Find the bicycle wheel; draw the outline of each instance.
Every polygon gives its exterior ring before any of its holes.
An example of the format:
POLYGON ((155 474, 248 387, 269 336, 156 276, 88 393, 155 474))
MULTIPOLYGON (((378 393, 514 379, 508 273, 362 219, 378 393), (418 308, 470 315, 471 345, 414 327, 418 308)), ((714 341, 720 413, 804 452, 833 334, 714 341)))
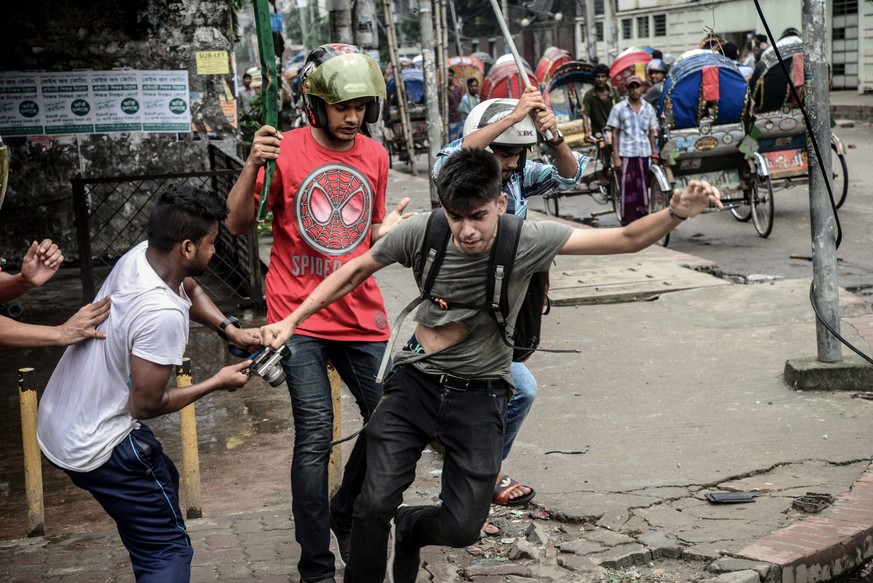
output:
POLYGON ((613 167, 609 169, 609 184, 607 188, 607 195, 611 202, 616 219, 621 223, 621 188, 619 176, 613 167))
MULTIPOLYGON (((649 213, 652 214, 662 210, 668 208, 670 199, 672 192, 662 190, 659 182, 657 178, 653 178, 649 192, 649 199, 648 203, 649 213)), ((670 238, 670 231, 665 236, 658 241, 658 244, 664 247, 668 246, 670 238)))
POLYGON ((753 183, 750 195, 751 211, 754 226, 760 237, 764 238, 768 237, 772 230, 774 215, 774 205, 772 185, 769 175, 761 179, 756 177, 753 183))
POLYGON ((832 165, 831 186, 833 194, 835 198, 835 205, 838 210, 842 206, 846 199, 848 190, 848 173, 847 164, 843 155, 837 153, 836 147, 832 145, 832 165))

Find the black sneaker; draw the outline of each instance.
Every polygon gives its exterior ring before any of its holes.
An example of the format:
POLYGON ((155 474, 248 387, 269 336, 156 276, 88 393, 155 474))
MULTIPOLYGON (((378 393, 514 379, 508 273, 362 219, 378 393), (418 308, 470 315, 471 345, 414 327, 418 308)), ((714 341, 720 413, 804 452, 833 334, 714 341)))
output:
POLYGON ((391 524, 389 543, 389 549, 390 553, 387 568, 388 579, 390 583, 415 583, 417 579, 420 563, 420 549, 417 547, 410 547, 398 539, 396 525, 393 518, 391 524))
POLYGON ((351 526, 347 526, 340 523, 332 513, 330 523, 331 532, 335 541, 340 557, 340 562, 344 568, 349 561, 350 548, 351 526))

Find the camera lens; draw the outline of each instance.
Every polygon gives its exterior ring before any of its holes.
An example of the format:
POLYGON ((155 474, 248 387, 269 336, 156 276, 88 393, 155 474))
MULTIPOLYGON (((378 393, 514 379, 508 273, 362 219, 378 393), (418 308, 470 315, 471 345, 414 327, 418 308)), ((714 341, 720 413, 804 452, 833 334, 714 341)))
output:
POLYGON ((264 380, 272 387, 277 387, 284 383, 286 378, 283 370, 281 366, 275 365, 265 372, 263 376, 264 380))

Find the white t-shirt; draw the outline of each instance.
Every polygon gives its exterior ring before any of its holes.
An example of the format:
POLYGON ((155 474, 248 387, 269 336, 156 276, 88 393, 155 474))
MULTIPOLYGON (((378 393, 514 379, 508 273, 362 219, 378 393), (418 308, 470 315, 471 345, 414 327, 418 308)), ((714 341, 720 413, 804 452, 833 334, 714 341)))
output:
POLYGON ((132 249, 119 260, 97 294, 96 301, 108 295, 112 296, 110 317, 97 328, 108 336, 105 340, 90 340, 67 348, 49 381, 39 404, 38 437, 41 450, 51 462, 65 469, 84 472, 96 469, 108 460, 113 450, 138 424, 128 411, 131 355, 162 365, 180 365, 188 339, 189 313, 191 302, 182 288, 175 292, 159 277, 146 259, 147 242, 143 242, 132 249))

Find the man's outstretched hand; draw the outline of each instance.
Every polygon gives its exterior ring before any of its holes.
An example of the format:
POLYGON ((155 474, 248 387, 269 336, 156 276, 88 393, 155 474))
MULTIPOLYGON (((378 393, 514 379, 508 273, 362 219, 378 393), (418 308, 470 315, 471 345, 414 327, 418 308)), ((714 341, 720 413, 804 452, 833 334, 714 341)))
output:
POLYGON ((675 189, 670 201, 670 205, 674 213, 679 216, 686 218, 695 216, 699 214, 708 207, 712 205, 719 209, 724 209, 723 205, 720 200, 720 191, 706 181, 691 180, 683 192, 675 189))
POLYGON ((377 240, 387 234, 391 229, 405 220, 416 214, 415 212, 404 212, 411 201, 410 197, 406 197, 400 201, 395 209, 386 215, 379 227, 376 238, 377 240))

